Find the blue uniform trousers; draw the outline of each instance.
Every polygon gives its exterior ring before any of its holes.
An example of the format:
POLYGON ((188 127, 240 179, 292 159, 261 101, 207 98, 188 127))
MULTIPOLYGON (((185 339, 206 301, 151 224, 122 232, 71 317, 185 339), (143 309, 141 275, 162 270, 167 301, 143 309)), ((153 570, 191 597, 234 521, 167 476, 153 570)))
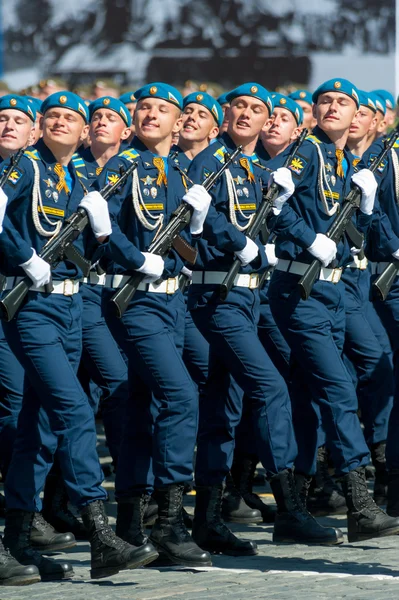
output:
POLYGON ((183 359, 186 366, 191 377, 197 386, 200 398, 203 396, 208 374, 209 350, 209 345, 194 323, 190 312, 186 309, 184 332, 184 342, 183 359))
MULTIPOLYGON (((386 453, 387 469, 399 469, 399 440, 398 436, 399 426, 399 282, 397 277, 385 301, 375 300, 374 305, 377 312, 388 333, 391 343, 393 351, 395 386, 394 400, 392 409, 389 420, 386 453)), ((376 278, 372 276, 372 281, 376 278)))
MULTIPOLYGON (((102 417, 106 439, 113 462, 116 466, 125 420, 125 413, 128 394, 128 375, 127 366, 103 316, 101 303, 102 287, 89 284, 82 284, 81 289, 83 300, 83 311, 82 324, 83 344, 82 361, 87 372, 93 381, 102 391, 102 417)), ((96 415, 98 408, 98 404, 94 404, 93 409, 96 415)), ((97 398, 92 393, 88 398, 97 398)))
MULTIPOLYGON (((113 335, 128 357, 129 367, 129 398, 125 429, 121 446, 116 478, 116 494, 118 498, 140 493, 151 493, 154 488, 192 480, 194 453, 198 420, 198 394, 182 359, 184 336, 185 302, 180 290, 173 295, 150 293, 138 291, 121 319, 105 314, 113 335)), ((107 311, 107 302, 114 292, 106 289, 103 294, 104 310, 107 311)))
POLYGON ((363 422, 365 438, 369 446, 387 439, 388 421, 392 406, 394 389, 393 371, 390 356, 386 354, 375 334, 368 320, 366 306, 369 301, 370 275, 368 270, 348 268, 344 272, 346 325, 344 351, 354 367, 357 379, 357 394, 363 422))
POLYGON ((218 299, 218 286, 192 285, 189 291, 189 307, 195 324, 210 344, 209 371, 205 395, 200 405, 200 419, 196 465, 196 483, 202 485, 215 485, 223 481, 232 464, 236 428, 240 421, 242 412, 242 396, 244 392, 250 404, 257 453, 268 473, 273 474, 293 465, 297 449, 293 432, 290 401, 285 383, 262 346, 257 334, 257 325, 259 314, 259 295, 257 290, 234 287, 229 294, 228 302, 222 304, 218 299), (233 390, 231 384, 231 376, 235 381, 233 390), (243 390, 237 394, 237 385, 243 390))
POLYGON ((11 459, 13 447, 16 435, 18 416, 22 406, 24 378, 24 370, 19 361, 11 350, 5 337, 2 322, 0 322, 0 467, 3 477, 6 476, 11 459))
POLYGON ((300 277, 275 270, 269 288, 269 296, 272 312, 276 322, 291 348, 292 356, 301 372, 303 381, 308 387, 300 393, 292 392, 293 410, 301 413, 301 426, 302 436, 297 434, 298 446, 298 456, 295 467, 304 474, 314 474, 318 441, 319 414, 325 431, 327 444, 332 454, 335 466, 339 473, 346 473, 361 465, 368 464, 369 454, 357 415, 357 396, 350 377, 341 357, 344 341, 345 323, 344 284, 316 281, 310 299, 301 300, 297 284, 300 277), (312 402, 316 403, 320 410, 320 414, 313 408, 312 402))
POLYGON ((82 507, 94 500, 106 498, 106 493, 101 486, 102 474, 96 450, 96 435, 93 411, 90 406, 76 375, 81 355, 81 328, 82 300, 79 293, 69 297, 56 294, 48 295, 30 292, 27 302, 20 310, 16 318, 9 323, 4 323, 5 337, 26 371, 22 408, 19 416, 17 435, 5 487, 7 508, 31 511, 41 511, 40 495, 56 451, 70 500, 78 507, 82 507))

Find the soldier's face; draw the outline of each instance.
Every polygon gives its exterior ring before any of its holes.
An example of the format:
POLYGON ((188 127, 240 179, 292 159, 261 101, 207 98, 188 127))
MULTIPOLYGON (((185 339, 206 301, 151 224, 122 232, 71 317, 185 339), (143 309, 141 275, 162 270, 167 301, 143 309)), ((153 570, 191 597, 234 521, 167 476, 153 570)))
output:
POLYGON ((182 122, 180 109, 171 103, 159 98, 149 98, 138 101, 134 120, 136 135, 142 139, 154 142, 161 141, 180 131, 182 122))
POLYGON ((130 134, 130 129, 126 127, 126 125, 122 118, 114 111, 102 108, 95 111, 92 117, 90 125, 89 133, 92 143, 96 143, 107 145, 117 145, 120 141, 128 138, 130 134))
POLYGON ((190 103, 185 107, 182 118, 182 128, 180 132, 180 137, 188 141, 202 141, 215 138, 218 134, 219 130, 217 126, 214 118, 208 109, 197 103, 190 103))
POLYGON ((363 138, 368 135, 374 126, 377 120, 376 115, 372 110, 362 105, 355 115, 350 127, 349 132, 348 140, 359 140, 363 138))
POLYGON ((375 116, 375 123, 374 121, 371 127, 370 132, 372 134, 382 133, 385 129, 385 115, 383 115, 378 109, 375 116))
POLYGON ((229 119, 228 132, 234 135, 235 138, 244 140, 248 139, 252 139, 258 135, 264 126, 269 116, 269 112, 267 106, 261 101, 255 98, 248 96, 241 96, 232 101, 229 111, 229 119))
POLYGON ((303 100, 297 99, 299 100, 294 100, 302 107, 303 113, 303 128, 312 129, 314 128, 316 124, 316 120, 313 116, 312 107, 308 102, 304 102, 303 100))
POLYGON ((8 109, 0 111, 0 147, 8 151, 13 151, 27 146, 34 124, 30 118, 21 111, 13 109, 8 109))
POLYGON ((55 143, 61 145, 70 146, 77 145, 85 132, 87 133, 89 126, 85 124, 83 117, 76 112, 66 108, 56 107, 48 109, 45 113, 42 120, 43 137, 44 143, 55 143))
POLYGON ((315 117, 320 128, 327 132, 343 131, 349 128, 357 111, 357 107, 355 101, 347 95, 340 92, 327 92, 318 96, 317 104, 313 108, 315 117))
POLYGON ((224 119, 222 124, 220 128, 220 134, 221 134, 227 131, 229 122, 229 116, 230 104, 226 103, 222 105, 222 107, 224 115, 224 119))
POLYGON ((271 124, 269 128, 261 132, 261 139, 269 145, 281 147, 279 146, 289 145, 299 135, 300 129, 293 114, 285 108, 276 107, 273 112, 272 117, 271 124))

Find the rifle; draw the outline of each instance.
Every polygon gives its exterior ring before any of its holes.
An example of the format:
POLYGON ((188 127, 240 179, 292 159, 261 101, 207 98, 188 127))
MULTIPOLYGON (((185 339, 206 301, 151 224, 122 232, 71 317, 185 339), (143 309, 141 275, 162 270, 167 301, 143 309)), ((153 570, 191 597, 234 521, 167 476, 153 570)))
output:
MULTIPOLYGON (((196 259, 197 252, 192 249, 179 235, 182 230, 189 224, 193 210, 191 206, 184 202, 172 213, 170 221, 163 231, 154 240, 149 247, 148 251, 165 257, 173 245, 178 253, 185 258, 184 254, 187 252, 187 247, 195 253, 192 259, 185 259, 193 265, 196 259)), ((134 295, 139 285, 146 275, 138 272, 131 276, 125 284, 112 297, 110 301, 117 317, 121 318, 134 295)), ((231 155, 225 154, 225 161, 221 169, 215 172, 208 177, 202 185, 208 192, 224 172, 241 152, 242 146, 238 146, 231 155)))
MULTIPOLYGON (((91 262, 84 258, 72 244, 79 236, 89 223, 88 215, 84 208, 78 208, 78 210, 65 220, 65 224, 58 235, 50 240, 39 254, 40 257, 51 265, 51 267, 55 267, 65 258, 76 264, 82 271, 85 277, 90 273, 91 262)), ((0 303, 1 318, 10 321, 15 315, 21 306, 27 294, 32 286, 32 281, 27 275, 8 293, 0 303)), ((109 183, 99 192, 106 201, 119 187, 123 185, 127 179, 137 167, 138 163, 134 162, 125 170, 120 172, 120 178, 113 184, 109 183)), ((46 287, 46 292, 50 293, 53 288, 51 282, 46 287)))
POLYGON ((24 153, 24 149, 23 148, 18 150, 15 154, 11 156, 9 165, 7 167, 3 172, 0 177, 0 188, 3 188, 12 172, 16 167, 18 164, 24 153))
MULTIPOLYGON (((353 238, 353 231, 357 231, 351 220, 353 216, 359 208, 362 193, 360 187, 354 184, 345 199, 338 215, 328 230, 326 235, 337 244, 349 228, 351 242, 356 242, 353 238)), ((314 259, 298 283, 300 290, 301 297, 305 300, 309 298, 313 286, 320 273, 321 265, 319 259, 314 259)), ((389 139, 385 143, 384 148, 371 164, 369 169, 373 174, 390 151, 399 135, 399 126, 393 132, 389 139)), ((355 243, 356 247, 361 248, 363 242, 363 238, 361 243, 355 243)))
MULTIPOLYGON (((277 197, 280 190, 280 186, 273 182, 268 189, 264 188, 262 192, 262 201, 256 213, 253 221, 247 231, 247 235, 251 240, 255 240, 260 233, 262 244, 266 244, 270 234, 267 228, 266 222, 267 218, 272 210, 274 201, 277 197)), ((227 297, 234 284, 234 281, 242 266, 240 260, 236 257, 221 285, 220 290, 220 298, 223 302, 227 297)), ((305 139, 308 133, 307 129, 304 129, 299 137, 296 141, 290 153, 284 162, 283 167, 288 167, 291 163, 301 145, 305 139)))

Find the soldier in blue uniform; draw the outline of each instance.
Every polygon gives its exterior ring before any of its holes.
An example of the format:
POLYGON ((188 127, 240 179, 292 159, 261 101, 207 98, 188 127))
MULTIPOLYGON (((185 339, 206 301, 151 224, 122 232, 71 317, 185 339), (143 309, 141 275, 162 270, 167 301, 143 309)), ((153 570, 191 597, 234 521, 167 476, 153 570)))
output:
POLYGON ((91 541, 92 566, 91 575, 95 578, 104 577, 124 569, 137 567, 158 556, 152 546, 137 549, 117 538, 108 524, 103 505, 106 494, 101 485, 102 475, 96 451, 96 436, 93 412, 76 376, 81 352, 81 330, 82 300, 79 294, 80 269, 68 260, 62 261, 51 272, 50 265, 38 256, 45 242, 59 232, 65 218, 75 212, 80 205, 89 215, 90 226, 76 242, 77 249, 83 254, 89 246, 101 253, 111 229, 107 205, 88 195, 83 199, 84 192, 71 161, 81 136, 86 132, 88 116, 84 102, 76 94, 61 92, 48 97, 43 105, 43 138, 34 149, 27 150, 19 164, 12 184, 7 185, 8 204, 3 233, 0 237, 1 270, 7 277, 7 289, 12 288, 20 276, 28 276, 33 283, 27 299, 13 320, 4 324, 5 337, 26 371, 24 394, 12 459, 6 481, 6 497, 7 509, 4 541, 13 556, 23 564, 36 564, 43 579, 51 580, 68 578, 74 573, 70 563, 57 563, 42 556, 31 547, 30 536, 33 516, 41 507, 40 494, 56 453, 58 458, 70 499, 80 510, 91 541), (53 276, 53 291, 46 287, 53 276))
POLYGON ((302 108, 303 112, 303 127, 309 130, 313 129, 316 125, 316 121, 313 115, 312 108, 313 102, 312 98, 312 94, 309 90, 299 89, 289 94, 289 98, 295 101, 302 108))
MULTIPOLYGON (((114 289, 121 287, 131 274, 139 272, 147 275, 120 320, 108 315, 108 324, 128 358, 130 395, 125 430, 120 452, 115 486, 118 505, 117 532, 132 544, 140 547, 146 540, 142 527, 143 513, 153 490, 159 507, 158 517, 152 530, 151 539, 164 557, 178 564, 193 565, 211 565, 210 556, 194 543, 183 522, 182 503, 184 484, 192 479, 193 459, 197 428, 198 399, 194 385, 182 359, 184 336, 185 302, 178 286, 178 275, 183 265, 182 259, 173 251, 165 258, 147 252, 149 245, 184 197, 186 201, 195 205, 190 227, 199 235, 209 205, 208 196, 203 188, 192 198, 190 192, 186 193, 186 177, 169 158, 172 137, 181 127, 182 97, 176 89, 160 81, 136 90, 137 106, 135 116, 136 135, 130 148, 109 161, 99 177, 98 187, 118 175, 121 167, 126 167, 133 161, 138 161, 138 168, 120 191, 111 198, 109 204, 113 228, 107 252, 113 263, 109 271, 113 275, 111 284, 114 289)), ((102 297, 107 306, 107 294, 102 297)))
POLYGON ((382 102, 385 106, 384 128, 381 135, 386 135, 389 130, 391 129, 394 124, 396 119, 395 100, 393 96, 389 91, 382 89, 377 89, 371 92, 375 94, 380 98, 382 102))
MULTIPOLYGON (((386 504, 386 494, 387 476, 385 460, 385 448, 388 426, 388 421, 392 406, 394 385, 392 355, 388 339, 382 345, 380 339, 387 335, 370 301, 370 274, 367 258, 358 259, 359 249, 352 248, 353 260, 343 271, 342 279, 345 285, 345 295, 346 327, 344 351, 345 357, 351 361, 351 365, 355 372, 354 382, 356 387, 364 428, 364 435, 371 452, 371 458, 376 470, 374 486, 374 499, 378 505, 386 504)), ((348 146, 354 156, 354 169, 372 142, 370 131, 376 122, 376 111, 375 94, 359 91, 360 107, 349 130, 348 146)))
MULTIPOLYGON (((209 174, 222 166, 226 152, 231 154, 239 144, 243 146, 242 152, 211 191, 212 202, 204 227, 203 238, 198 241, 199 256, 194 266, 188 306, 195 323, 210 344, 209 374, 205 398, 201 400, 196 469, 196 505, 193 530, 194 539, 204 548, 233 555, 257 554, 254 542, 237 539, 222 521, 220 513, 224 479, 231 466, 233 455, 235 430, 241 418, 243 396, 230 396, 231 377, 240 386, 250 402, 257 452, 269 476, 278 509, 274 531, 274 540, 335 544, 342 542, 342 533, 332 528, 323 528, 306 512, 296 492, 292 469, 297 451, 292 424, 290 401, 286 384, 264 349, 257 335, 257 325, 259 310, 258 277, 269 265, 265 249, 260 240, 252 241, 245 233, 261 201, 263 169, 257 166, 259 160, 254 150, 262 127, 269 127, 273 106, 269 91, 255 83, 247 83, 233 90, 227 97, 231 105, 228 131, 214 144, 198 155, 190 165, 189 176, 196 182, 202 182, 209 174), (242 267, 226 302, 219 299, 219 288, 234 258, 240 260, 242 267)), ((272 175, 281 189, 274 203, 270 226, 295 188, 288 169, 281 169, 272 175)))
POLYGON ((130 143, 133 138, 135 134, 134 124, 133 120, 137 102, 137 100, 133 91, 128 91, 121 95, 119 99, 127 108, 130 114, 132 122, 131 127, 130 125, 131 132, 127 140, 123 145, 127 147, 128 143, 130 143))
POLYGON ((364 469, 369 460, 369 451, 364 439, 356 412, 357 402, 355 390, 341 357, 343 348, 345 327, 344 284, 340 280, 342 267, 351 261, 350 245, 346 238, 337 245, 325 235, 353 181, 362 189, 360 209, 354 219, 358 228, 366 234, 370 226, 377 183, 373 175, 365 169, 353 174, 352 159, 345 146, 351 123, 359 106, 358 93, 352 83, 342 78, 324 82, 313 94, 314 112, 318 125, 289 166, 296 179, 295 192, 281 212, 274 229, 277 236, 276 254, 279 259, 272 277, 269 289, 270 304, 276 321, 291 348, 292 356, 303 375, 303 388, 301 394, 291 394, 295 410, 301 410, 302 428, 297 433, 299 452, 296 460, 297 480, 305 498, 310 476, 314 473, 318 440, 319 412, 337 473, 343 476, 343 486, 348 508, 348 541, 356 541, 376 536, 397 534, 399 521, 387 516, 374 502, 368 493, 364 469), (297 281, 315 257, 324 265, 308 300, 301 299, 297 281))
MULTIPOLYGON (((372 281, 381 273, 392 259, 399 260, 399 233, 398 188, 399 166, 398 168, 399 145, 397 141, 387 158, 380 164, 375 172, 379 184, 378 189, 378 199, 381 211, 377 212, 373 221, 366 250, 367 256, 371 262, 372 281)), ((399 387, 398 354, 399 348, 398 343, 399 281, 396 277, 385 301, 374 299, 374 305, 383 323, 391 341, 394 359, 394 368, 395 388, 393 405, 388 424, 388 432, 386 448, 386 464, 388 472, 387 513, 393 516, 399 516, 399 445, 397 439, 399 416, 399 408, 398 395, 399 387)), ((374 161, 383 147, 383 140, 379 137, 362 156, 362 164, 367 167, 374 161)))
MULTIPOLYGON (((93 267, 88 277, 84 279, 80 286, 80 293, 83 299, 83 315, 82 319, 83 349, 79 377, 96 415, 101 395, 102 398, 102 416, 107 444, 115 467, 123 431, 125 404, 128 392, 127 377, 127 366, 116 343, 107 326, 101 310, 101 295, 106 276, 97 272, 100 268, 93 267)), ((107 96, 93 101, 89 106, 90 125, 89 134, 91 146, 73 155, 72 161, 81 185, 89 190, 91 184, 97 177, 108 160, 118 152, 122 141, 129 137, 131 122, 130 114, 124 104, 117 99, 107 96)), ((47 479, 44 493, 43 512, 46 519, 59 531, 72 531, 78 539, 86 539, 87 535, 80 523, 68 509, 68 499, 57 460, 55 465, 47 479)))

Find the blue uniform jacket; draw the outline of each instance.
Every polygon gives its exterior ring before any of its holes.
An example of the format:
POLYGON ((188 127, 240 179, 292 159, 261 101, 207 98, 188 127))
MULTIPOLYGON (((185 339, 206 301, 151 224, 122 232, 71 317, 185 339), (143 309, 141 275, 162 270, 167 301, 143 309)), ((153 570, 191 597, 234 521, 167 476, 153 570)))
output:
MULTIPOLYGON (((197 241, 199 256, 192 270, 227 271, 235 258, 234 252, 242 250, 246 244, 246 232, 239 231, 231 221, 230 214, 226 177, 224 173, 210 191, 212 202, 204 225, 203 236, 197 241)), ((241 165, 238 158, 230 165, 229 169, 233 177, 240 209, 244 216, 240 215, 237 205, 233 206, 239 226, 245 225, 249 216, 255 213, 262 200, 263 172, 258 166, 259 160, 255 153, 252 158, 252 169, 255 180, 249 181, 246 170, 241 165)), ((208 176, 217 171, 223 166, 225 152, 231 154, 236 148, 235 144, 227 134, 223 134, 217 141, 198 154, 191 163, 188 173, 189 177, 196 183, 202 184, 208 176)), ((241 274, 266 270, 268 264, 263 245, 257 240, 259 251, 258 257, 250 264, 240 270, 241 274)))
MULTIPOLYGON (((96 189, 101 189, 106 183, 116 181, 120 174, 120 168, 127 169, 132 162, 138 161, 138 174, 141 194, 146 208, 152 216, 164 215, 164 227, 168 222, 172 213, 181 203, 181 199, 186 191, 182 176, 174 165, 172 161, 168 158, 167 187, 163 183, 157 185, 158 170, 153 162, 154 156, 139 139, 135 136, 130 147, 108 161, 98 178, 93 185, 96 189)), ((122 188, 109 199, 109 208, 113 232, 109 239, 106 254, 112 261, 110 273, 132 273, 143 265, 144 259, 142 252, 147 251, 156 234, 156 230, 150 230, 144 227, 136 216, 132 201, 132 176, 130 176, 122 188)), ((183 261, 175 251, 171 250, 165 262, 164 278, 176 276, 180 271, 183 265, 183 261)))
MULTIPOLYGON (((352 156, 349 151, 345 149, 346 173, 343 179, 336 174, 337 160, 335 153, 335 146, 328 137, 320 128, 316 127, 311 135, 304 142, 289 166, 292 172, 295 189, 293 196, 286 202, 274 226, 274 232, 277 236, 276 245, 276 256, 283 259, 296 260, 305 263, 311 263, 314 258, 306 249, 314 242, 317 233, 325 234, 337 216, 337 212, 331 216, 326 213, 319 195, 318 183, 319 175, 319 158, 316 145, 320 148, 324 159, 327 179, 330 189, 323 185, 330 210, 333 200, 341 205, 350 188, 351 177, 353 173, 352 156)), ((353 259, 350 253, 350 242, 345 238, 338 243, 335 266, 343 266, 350 263, 353 259)), ((359 212, 352 218, 357 229, 366 235, 369 229, 372 217, 359 212)), ((285 157, 283 153, 268 163, 268 167, 274 170, 283 164, 285 157)))
MULTIPOLYGON (((37 165, 39 172, 39 184, 43 209, 39 205, 38 216, 41 226, 47 231, 51 231, 55 228, 45 221, 44 214, 54 223, 63 221, 77 210, 79 204, 85 193, 85 188, 80 181, 72 162, 68 167, 73 180, 73 189, 69 194, 63 189, 57 190, 59 178, 55 171, 57 161, 43 140, 39 140, 35 148, 28 148, 6 184, 4 190, 8 197, 8 202, 3 232, 0 236, 0 271, 6 275, 25 275, 23 269, 17 266, 31 259, 33 247, 39 255, 45 244, 49 239, 38 232, 33 221, 32 196, 34 181, 34 169, 32 161, 37 165)), ((76 248, 83 254, 88 255, 87 248, 100 250, 100 255, 106 244, 99 247, 89 225, 75 242, 76 248)), ((82 275, 81 271, 72 263, 66 260, 61 262, 53 271, 53 279, 77 278, 82 275)), ((7 168, 6 162, 3 168, 7 168)))
MULTIPOLYGON (((388 261, 392 259, 392 253, 399 249, 399 215, 398 204, 399 198, 396 197, 394 170, 391 151, 387 156, 387 158, 381 162, 374 174, 378 183, 378 187, 372 222, 366 247, 366 254, 369 259, 376 262, 384 261, 388 261)), ((382 151, 383 147, 383 140, 378 138, 369 148, 363 156, 359 165, 360 169, 369 167, 382 151)), ((395 144, 393 150, 399 158, 399 144, 395 144)))

